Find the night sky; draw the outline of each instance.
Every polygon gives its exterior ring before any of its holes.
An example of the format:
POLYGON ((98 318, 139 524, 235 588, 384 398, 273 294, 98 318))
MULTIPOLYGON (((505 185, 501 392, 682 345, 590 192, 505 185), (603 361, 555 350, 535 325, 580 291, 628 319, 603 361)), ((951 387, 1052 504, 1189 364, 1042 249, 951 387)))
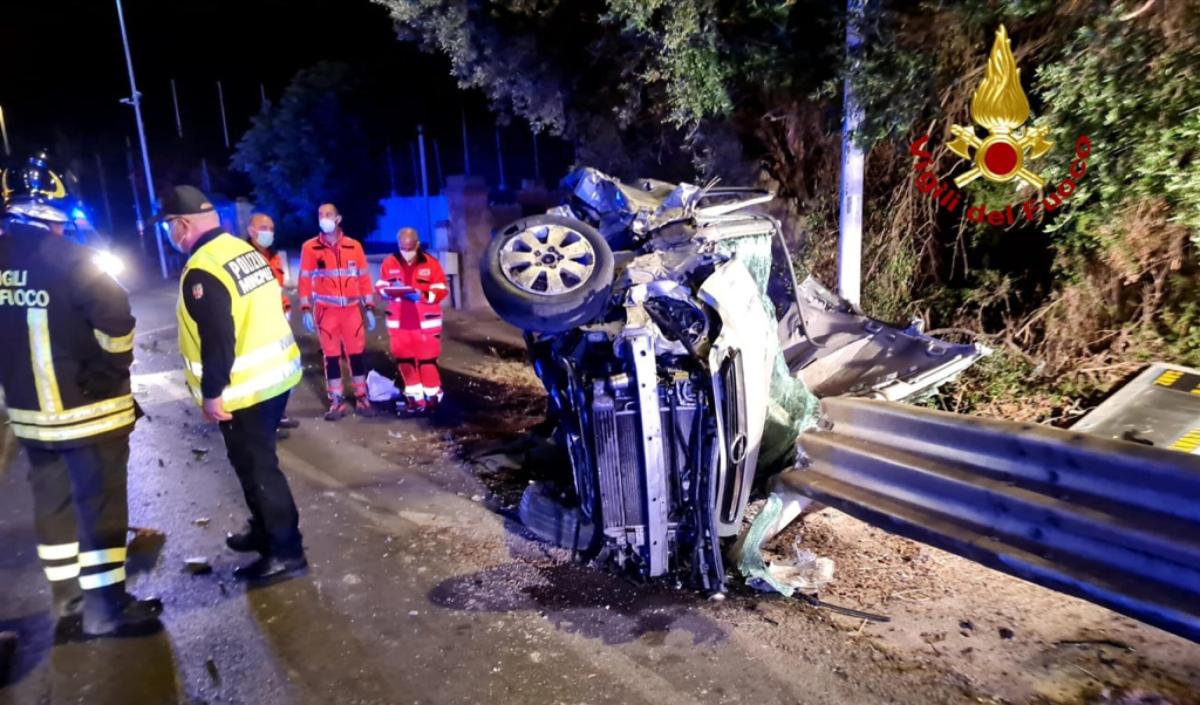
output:
MULTIPOLYGON (((389 88, 374 98, 405 116, 394 124, 390 134, 372 137, 393 143, 399 191, 413 189, 408 143, 415 138, 415 124, 424 123, 428 138, 439 140, 445 174, 462 172, 460 111, 465 107, 471 131, 472 168, 496 184, 494 120, 479 92, 458 92, 445 59, 398 41, 387 9, 364 0, 124 0, 125 14, 154 170, 160 192, 167 181, 194 180, 201 156, 218 172, 228 163, 229 151, 224 148, 216 81, 222 81, 231 141, 235 143, 260 105, 260 81, 270 100, 278 99, 294 72, 322 60, 341 61, 371 73, 389 88), (183 123, 183 139, 178 138, 170 90, 170 79, 176 80, 183 123)), ((114 0, 44 0, 35 2, 6 2, 0 20, 0 51, 7 60, 0 95, 15 158, 44 145, 79 173, 83 195, 99 211, 95 155, 101 155, 116 222, 132 222, 132 207, 124 144, 127 137, 137 146, 133 109, 118 102, 130 93, 114 0)), ((510 183, 532 175, 529 127, 519 120, 503 130, 506 174, 510 183)), ((566 166, 566 146, 542 141, 544 177, 555 181, 566 166)), ((246 195, 244 182, 232 176, 221 183, 231 196, 246 195)))

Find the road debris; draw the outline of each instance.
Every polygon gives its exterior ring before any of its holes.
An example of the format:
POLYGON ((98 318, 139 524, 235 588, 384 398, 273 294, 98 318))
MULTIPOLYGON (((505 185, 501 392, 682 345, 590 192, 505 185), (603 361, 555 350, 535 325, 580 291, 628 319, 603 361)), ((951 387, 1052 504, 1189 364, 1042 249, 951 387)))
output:
POLYGON ((193 524, 199 527, 207 527, 210 523, 210 518, 206 517, 200 517, 193 520, 193 524))
POLYGON ((206 557, 190 557, 185 559, 185 570, 192 575, 202 575, 212 573, 212 567, 209 561, 206 557))
POLYGON ((373 370, 369 370, 367 377, 368 399, 372 402, 384 403, 395 400, 401 396, 401 392, 396 386, 393 380, 373 370))
POLYGON ((778 494, 772 493, 747 532, 738 559, 739 568, 749 586, 757 590, 777 592, 789 598, 797 591, 809 594, 816 592, 833 580, 834 565, 831 559, 818 557, 809 550, 801 548, 798 539, 793 545, 793 560, 766 563, 762 551, 763 544, 785 527, 777 526, 778 520, 784 509, 784 502, 778 494))

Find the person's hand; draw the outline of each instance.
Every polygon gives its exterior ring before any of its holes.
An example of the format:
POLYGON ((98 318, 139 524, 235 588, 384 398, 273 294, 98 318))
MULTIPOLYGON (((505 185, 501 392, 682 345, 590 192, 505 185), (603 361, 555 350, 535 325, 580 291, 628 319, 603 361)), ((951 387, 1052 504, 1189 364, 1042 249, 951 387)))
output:
POLYGON ((311 333, 315 331, 315 321, 312 313, 309 309, 303 312, 303 317, 302 319, 304 327, 307 332, 311 333))
POLYGON ((225 411, 222 397, 209 399, 207 398, 203 400, 203 415, 206 420, 212 422, 216 422, 229 421, 233 418, 231 414, 225 411))
POLYGON ((412 290, 405 293, 404 297, 408 300, 414 302, 419 302, 421 299, 421 293, 416 290, 412 290))
POLYGON ((366 323, 368 331, 374 331, 376 327, 376 319, 375 315, 373 311, 368 308, 365 312, 366 323))

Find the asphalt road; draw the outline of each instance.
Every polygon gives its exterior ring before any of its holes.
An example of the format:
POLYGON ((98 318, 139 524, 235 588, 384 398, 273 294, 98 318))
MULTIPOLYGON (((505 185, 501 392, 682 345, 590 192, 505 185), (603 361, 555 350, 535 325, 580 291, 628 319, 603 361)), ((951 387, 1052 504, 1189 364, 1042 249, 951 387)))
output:
MULTIPOLYGON (((572 564, 568 556, 530 540, 510 521, 511 504, 459 461, 463 434, 503 433, 505 419, 495 411, 515 402, 477 363, 504 345, 475 330, 473 339, 447 340, 444 358, 450 405, 435 420, 349 418, 332 425, 319 419, 323 404, 320 364, 308 336, 300 336, 306 347, 306 377, 288 407, 303 426, 281 445, 280 456, 301 510, 301 525, 312 567, 310 576, 250 592, 231 578, 231 569, 245 558, 223 549, 223 534, 240 527, 246 514, 218 432, 202 420, 184 391, 174 339, 174 290, 158 286, 137 295, 136 394, 149 415, 134 431, 129 481, 131 524, 165 532, 165 542, 135 544, 130 565, 134 593, 164 598, 166 631, 153 637, 51 646, 47 591, 36 558, 24 457, 19 455, 0 476, 0 626, 22 635, 12 684, 0 689, 0 703, 244 703, 258 705, 298 703, 653 703, 657 705, 703 703, 980 703, 979 691, 933 663, 866 647, 858 623, 833 624, 829 617, 787 605, 734 597, 719 605, 672 586, 640 587, 601 571, 572 564), (183 567, 192 556, 211 561, 212 573, 192 576, 183 567)), ((372 336, 372 349, 383 350, 382 330, 372 336)))

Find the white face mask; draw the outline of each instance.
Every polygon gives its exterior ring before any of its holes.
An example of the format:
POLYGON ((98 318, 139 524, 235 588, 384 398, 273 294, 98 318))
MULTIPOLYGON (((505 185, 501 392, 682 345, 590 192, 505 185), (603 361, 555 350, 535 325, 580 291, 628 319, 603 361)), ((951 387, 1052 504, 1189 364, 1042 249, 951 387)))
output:
POLYGON ((274 240, 274 230, 261 229, 256 232, 255 239, 256 243, 261 247, 265 249, 270 248, 274 240))
POLYGON ((400 253, 406 262, 410 262, 414 261, 417 255, 417 249, 409 250, 405 250, 401 249, 400 253))
POLYGON ((332 234, 336 231, 337 223, 333 218, 321 218, 319 221, 319 226, 323 233, 328 234, 332 234))

